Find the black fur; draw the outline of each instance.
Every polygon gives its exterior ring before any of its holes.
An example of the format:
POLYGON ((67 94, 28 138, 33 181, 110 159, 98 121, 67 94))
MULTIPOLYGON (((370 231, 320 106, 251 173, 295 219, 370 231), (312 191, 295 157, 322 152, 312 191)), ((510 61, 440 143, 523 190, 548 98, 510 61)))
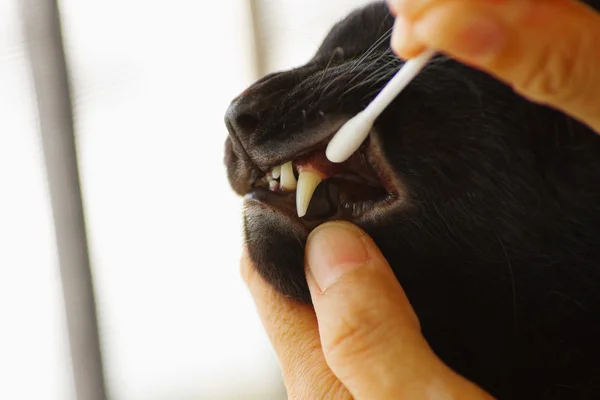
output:
MULTIPOLYGON (((355 221, 373 237, 394 269, 421 321, 424 334, 437 354, 455 370, 502 399, 600 399, 600 137, 581 124, 557 111, 527 101, 491 77, 439 55, 377 120, 372 141, 377 142, 402 191, 395 207, 382 213, 355 221)), ((342 122, 366 106, 402 63, 389 50, 389 34, 393 21, 384 3, 376 3, 355 12, 334 27, 313 59, 302 67, 263 78, 233 102, 226 117, 231 134, 227 142, 226 161, 230 180, 237 193, 246 194, 252 183, 271 167, 292 158, 296 153, 329 137, 342 122)), ((301 301, 310 302, 303 269, 303 247, 310 227, 260 204, 251 203, 245 213, 245 233, 252 260, 262 275, 280 291, 301 301)))

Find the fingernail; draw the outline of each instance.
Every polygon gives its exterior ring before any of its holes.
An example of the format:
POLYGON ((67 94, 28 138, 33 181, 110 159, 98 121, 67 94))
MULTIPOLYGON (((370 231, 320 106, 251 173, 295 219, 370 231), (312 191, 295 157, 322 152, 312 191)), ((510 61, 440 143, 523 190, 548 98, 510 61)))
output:
POLYGON ((369 253, 364 240, 365 233, 357 227, 349 223, 341 222, 332 222, 321 225, 311 232, 307 240, 306 259, 308 269, 322 293, 345 274, 368 262, 369 258, 369 253))
POLYGON ((401 52, 407 46, 410 39, 411 33, 411 25, 407 20, 402 17, 397 17, 395 20, 393 29, 392 33, 391 44, 392 49, 397 52, 401 52))
POLYGON ((464 57, 483 57, 496 52, 506 39, 507 30, 503 24, 492 16, 481 13, 466 13, 452 21, 444 21, 443 9, 438 12, 433 10, 413 25, 413 35, 428 43, 433 42, 434 47, 445 49, 464 57))

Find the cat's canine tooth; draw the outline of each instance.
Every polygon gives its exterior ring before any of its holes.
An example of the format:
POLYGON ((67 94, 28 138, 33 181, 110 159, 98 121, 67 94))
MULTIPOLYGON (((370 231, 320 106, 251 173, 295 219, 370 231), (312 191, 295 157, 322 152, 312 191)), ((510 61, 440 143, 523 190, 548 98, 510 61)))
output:
POLYGON ((297 182, 294 173, 292 164, 291 160, 281 166, 281 175, 280 184, 283 190, 294 190, 297 186, 297 182))
POLYGON ((323 179, 320 174, 310 171, 300 172, 296 192, 296 201, 297 213, 299 217, 303 217, 306 213, 313 195, 317 187, 323 179))
POLYGON ((277 179, 280 177, 281 173, 281 166, 277 166, 272 169, 271 174, 273 179, 277 179))

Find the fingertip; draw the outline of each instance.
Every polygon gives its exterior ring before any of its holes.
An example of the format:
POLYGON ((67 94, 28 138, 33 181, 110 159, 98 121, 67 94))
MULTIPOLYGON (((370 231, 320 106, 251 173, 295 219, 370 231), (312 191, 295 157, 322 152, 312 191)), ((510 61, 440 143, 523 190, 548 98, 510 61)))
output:
POLYGON ((484 8, 474 9, 467 13, 463 11, 459 4, 450 3, 446 6, 441 6, 431 11, 413 25, 413 36, 431 47, 445 51, 469 61, 478 63, 499 51, 507 38, 508 30, 505 24, 484 8))
POLYGON ((411 23, 403 17, 397 17, 395 21, 390 43, 390 47, 399 58, 406 60, 416 57, 426 50, 427 46, 413 34, 413 28, 411 23))
MULTIPOLYGON (((600 63, 597 49, 600 42, 600 14, 580 1, 534 1, 506 0, 501 2, 443 2, 430 8, 412 23, 411 38, 408 42, 421 42, 470 66, 482 69, 513 87, 515 91, 533 101, 554 107, 576 118, 600 133, 599 104, 596 100, 600 81, 597 67, 600 63)), ((401 57, 413 56, 404 48, 396 48, 400 42, 393 42, 394 51, 401 57)))
POLYGON ((367 234, 356 226, 347 222, 339 221, 324 223, 312 231, 307 239, 306 252, 307 275, 311 276, 320 292, 324 292, 343 275, 368 262, 369 258, 369 252, 362 239, 367 234))
MULTIPOLYGON (((320 225, 309 235, 306 248, 306 277, 317 312, 327 310, 324 315, 342 305, 346 311, 352 310, 360 313, 360 309, 376 304, 381 313, 394 312, 401 312, 402 318, 407 317, 411 326, 420 329, 419 321, 391 267, 371 237, 359 227, 348 222, 336 221, 320 225)), ((400 317, 396 313, 394 317, 400 317)))
POLYGON ((430 391, 432 395, 451 391, 458 385, 465 387, 464 383, 456 378, 432 351, 422 335, 419 320, 405 295, 392 270, 373 240, 359 227, 347 222, 327 222, 312 231, 307 242, 307 269, 306 276, 313 300, 323 353, 329 367, 351 392, 359 397, 397 398, 422 390, 424 382, 441 379, 449 385, 437 391, 430 391), (323 272, 320 268, 332 266, 343 272, 335 279, 325 276, 330 282, 323 292, 323 272), (378 373, 382 367, 386 370, 385 374, 378 373), (387 379, 393 376, 394 380, 387 379))
POLYGON ((398 15, 399 11, 399 5, 401 4, 401 0, 386 0, 389 10, 392 16, 396 17, 398 15))
POLYGON ((401 59, 405 60, 409 60, 414 58, 422 54, 426 49, 427 51, 427 46, 421 42, 416 40, 411 43, 406 47, 400 53, 396 53, 401 59))
POLYGON ((397 17, 394 22, 391 38, 390 44, 392 49, 395 53, 399 55, 403 53, 408 46, 410 41, 411 31, 411 25, 409 21, 402 17, 397 17))

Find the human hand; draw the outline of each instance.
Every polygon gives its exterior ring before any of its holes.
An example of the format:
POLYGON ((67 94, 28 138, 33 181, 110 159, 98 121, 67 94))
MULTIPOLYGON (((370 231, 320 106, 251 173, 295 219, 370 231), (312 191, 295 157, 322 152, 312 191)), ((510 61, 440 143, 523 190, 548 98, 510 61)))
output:
POLYGON ((256 304, 261 319, 280 362, 284 380, 290 399, 397 399, 492 399, 487 393, 451 370, 434 354, 421 333, 418 319, 389 265, 371 238, 356 226, 345 222, 330 222, 317 227, 308 238, 305 256, 308 282, 314 307, 296 302, 279 294, 255 272, 245 252, 242 261, 242 273, 256 304))
POLYGON ((392 48, 401 58, 413 58, 427 47, 437 49, 469 65, 480 68, 513 87, 518 92, 531 100, 557 108, 579 120, 600 134, 600 13, 576 0, 387 0, 392 13, 397 16, 392 37, 392 48))

